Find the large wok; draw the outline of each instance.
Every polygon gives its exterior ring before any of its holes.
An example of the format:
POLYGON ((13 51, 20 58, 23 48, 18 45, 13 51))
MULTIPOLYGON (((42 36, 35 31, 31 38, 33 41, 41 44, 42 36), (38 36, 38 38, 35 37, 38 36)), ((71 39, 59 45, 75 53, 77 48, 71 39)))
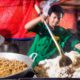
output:
POLYGON ((19 73, 12 75, 10 75, 6 77, 0 77, 0 79, 5 78, 21 78, 26 75, 31 71, 34 71, 32 69, 32 65, 34 60, 37 56, 36 52, 35 54, 34 52, 29 58, 28 56, 16 53, 6 52, 0 52, 0 57, 3 57, 8 59, 11 60, 13 59, 14 60, 22 61, 28 65, 28 67, 23 71, 19 73), (33 60, 32 58, 30 58, 34 55, 35 55, 33 60))

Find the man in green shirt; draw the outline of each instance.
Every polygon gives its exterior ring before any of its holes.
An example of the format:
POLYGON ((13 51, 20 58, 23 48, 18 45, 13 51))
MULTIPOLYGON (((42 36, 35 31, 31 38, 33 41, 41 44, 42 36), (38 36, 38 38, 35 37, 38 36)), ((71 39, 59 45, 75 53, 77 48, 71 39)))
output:
POLYGON ((47 17, 43 14, 42 14, 38 17, 25 25, 25 29, 29 30, 30 31, 36 32, 36 35, 33 43, 32 46, 27 54, 29 56, 33 54, 34 53, 38 54, 37 55, 36 60, 35 58, 34 64, 33 66, 37 65, 39 62, 39 61, 43 60, 47 58, 55 57, 59 54, 57 49, 48 31, 43 22, 44 22, 44 19, 49 26, 52 32, 55 36, 55 38, 60 45, 64 51, 66 51, 64 50, 70 51, 76 48, 79 49, 80 47, 79 40, 77 38, 73 38, 73 37, 69 30, 65 30, 64 28, 60 27, 57 25, 64 14, 64 12, 62 8, 58 5, 53 5, 55 6, 51 6, 48 12, 49 17, 48 15, 47 17))

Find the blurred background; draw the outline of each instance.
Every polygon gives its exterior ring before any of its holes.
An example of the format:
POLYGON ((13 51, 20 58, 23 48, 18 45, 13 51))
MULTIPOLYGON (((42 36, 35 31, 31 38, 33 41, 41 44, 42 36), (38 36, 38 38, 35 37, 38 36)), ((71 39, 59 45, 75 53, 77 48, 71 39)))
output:
MULTIPOLYGON (((49 1, 47 0, 0 0, 0 35, 1 35, 5 38, 4 45, 13 46, 14 45, 10 45, 12 44, 16 45, 16 49, 19 49, 15 51, 17 51, 17 52, 22 54, 26 54, 30 47, 34 39, 35 35, 35 33, 29 32, 24 29, 24 25, 31 20, 38 16, 38 15, 34 7, 35 4, 39 5, 38 6, 45 1, 49 1)), ((63 18, 59 24, 60 26, 66 28, 64 29, 69 29, 73 32, 71 33, 77 34, 79 39, 80 39, 79 34, 80 36, 80 30, 79 32, 80 28, 80 0, 57 0, 59 1, 58 5, 60 5, 64 8, 65 12, 65 14, 63 18)), ((1 51, 5 51, 3 50, 5 49, 0 49, 1 51)), ((1 45, 1 48, 2 48, 3 45, 1 45)))

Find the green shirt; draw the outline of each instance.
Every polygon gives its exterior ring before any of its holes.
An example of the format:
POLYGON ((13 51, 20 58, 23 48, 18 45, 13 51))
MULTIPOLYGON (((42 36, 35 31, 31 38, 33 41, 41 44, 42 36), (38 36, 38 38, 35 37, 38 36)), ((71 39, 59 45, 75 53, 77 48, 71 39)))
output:
MULTIPOLYGON (((36 27, 36 28, 31 31, 37 32, 36 33, 36 35, 33 43, 32 46, 27 54, 29 57, 33 52, 34 54, 34 52, 38 54, 37 58, 35 59, 34 64, 33 66, 37 65, 39 61, 44 60, 44 59, 52 57, 52 56, 55 57, 60 54, 58 52, 58 51, 51 37, 52 36, 50 36, 48 31, 43 23, 39 23, 36 27)), ((63 28, 56 26, 55 27, 53 31, 52 29, 52 31, 55 36, 55 38, 63 49, 65 48, 63 47, 65 47, 67 42, 71 37, 72 36, 69 30, 68 31, 63 28)), ((77 44, 79 42, 76 38, 74 41, 70 43, 70 46, 68 46, 71 51, 76 43, 77 44)))

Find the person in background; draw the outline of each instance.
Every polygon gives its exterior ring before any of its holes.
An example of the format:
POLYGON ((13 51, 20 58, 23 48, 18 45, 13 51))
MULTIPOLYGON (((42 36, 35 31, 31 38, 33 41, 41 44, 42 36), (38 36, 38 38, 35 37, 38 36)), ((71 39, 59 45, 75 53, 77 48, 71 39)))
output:
POLYGON ((40 16, 39 16, 33 20, 27 23, 26 22, 25 28, 26 30, 36 32, 36 35, 33 43, 28 53, 26 54, 29 56, 34 53, 38 54, 37 55, 37 56, 34 62, 33 67, 37 65, 39 62, 39 61, 53 57, 53 58, 57 56, 59 54, 57 49, 48 31, 43 22, 44 22, 44 19, 50 28, 52 32, 55 36, 55 38, 60 45, 63 50, 65 51, 69 51, 73 52, 74 51, 71 50, 75 50, 74 52, 76 52, 76 51, 80 52, 78 50, 80 49, 80 44, 78 39, 77 38, 73 38, 71 32, 69 30, 65 30, 65 29, 59 26, 58 25, 59 21, 60 21, 64 14, 64 11, 62 7, 58 5, 53 5, 55 6, 51 6, 48 11, 48 16, 45 16, 43 12, 40 16))
POLYGON ((19 53, 19 46, 18 48, 17 44, 9 43, 4 43, 4 44, 0 46, 0 52, 10 52, 15 53, 19 53))
POLYGON ((80 41, 80 20, 78 21, 77 22, 77 34, 80 41))

